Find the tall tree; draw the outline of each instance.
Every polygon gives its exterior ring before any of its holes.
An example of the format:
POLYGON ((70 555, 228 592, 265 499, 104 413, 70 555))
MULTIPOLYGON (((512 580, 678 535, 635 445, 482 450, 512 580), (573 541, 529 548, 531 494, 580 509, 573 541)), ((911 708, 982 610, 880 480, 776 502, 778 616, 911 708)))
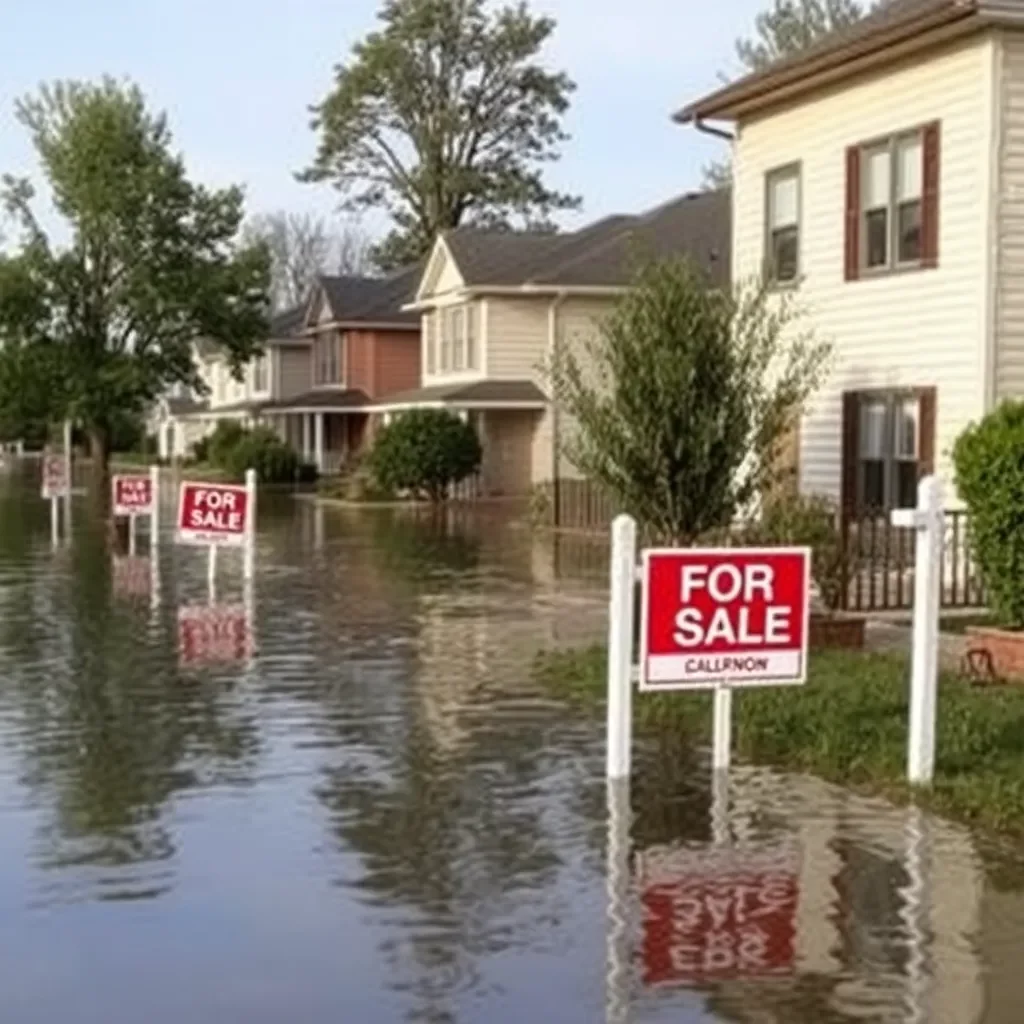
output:
MULTIPOLYGON (((832 32, 845 27, 861 19, 867 11, 860 0, 771 0, 771 5, 755 17, 753 35, 735 40, 735 50, 744 74, 760 71, 779 61, 796 55, 832 32)), ((720 188, 731 184, 731 164, 728 160, 711 162, 703 168, 705 188, 720 188)))
POLYGON ((468 222, 491 226, 548 226, 551 212, 578 206, 579 200, 545 185, 542 167, 557 158, 560 144, 568 138, 561 125, 574 85, 565 73, 548 71, 537 58, 556 25, 550 17, 533 17, 523 1, 489 13, 485 0, 386 0, 380 13, 381 27, 355 46, 348 60, 337 67, 334 88, 313 111, 320 144, 313 165, 299 177, 306 181, 332 181, 348 210, 384 209, 390 214, 395 230, 375 249, 377 263, 387 269, 423 256, 438 232, 468 222))
POLYGON ((57 212, 65 220, 67 243, 51 240, 33 211, 34 189, 28 181, 4 176, 1 198, 24 232, 20 249, 0 267, 0 380, 19 380, 48 395, 49 417, 77 419, 89 435, 95 465, 105 478, 113 414, 138 414, 169 385, 178 382, 201 388, 192 356, 192 342, 199 336, 222 346, 236 372, 257 350, 266 332, 268 261, 263 245, 243 248, 235 244, 244 214, 241 189, 211 190, 188 180, 183 159, 171 150, 172 139, 165 117, 149 112, 139 88, 105 79, 98 83, 60 82, 16 103, 16 117, 30 134, 57 212))
POLYGON ((287 309, 299 304, 307 297, 319 274, 364 275, 372 269, 369 239, 355 222, 345 223, 335 231, 324 218, 308 214, 299 214, 278 211, 254 217, 246 226, 242 236, 247 242, 259 241, 266 245, 271 263, 271 299, 275 310, 287 309))
POLYGON ((620 505, 667 542, 689 544, 708 531, 727 526, 757 498, 771 489, 784 469, 783 447, 804 403, 822 379, 829 350, 795 322, 796 311, 787 300, 744 284, 732 294, 708 287, 704 277, 683 260, 643 266, 631 289, 592 335, 558 351, 550 369, 554 393, 577 425, 566 446, 567 456, 582 473, 605 487, 620 505))

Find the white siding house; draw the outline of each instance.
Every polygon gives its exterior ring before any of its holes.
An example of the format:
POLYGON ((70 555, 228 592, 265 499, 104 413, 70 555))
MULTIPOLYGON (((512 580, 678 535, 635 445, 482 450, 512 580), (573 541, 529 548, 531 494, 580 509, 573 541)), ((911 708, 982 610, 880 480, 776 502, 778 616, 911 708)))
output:
POLYGON ((897 0, 811 50, 808 55, 737 81, 688 106, 676 118, 706 128, 709 121, 727 122, 733 138, 733 278, 761 276, 794 293, 806 326, 834 347, 829 379, 805 410, 800 428, 799 465, 800 489, 841 498, 845 510, 894 507, 912 498, 917 478, 932 469, 951 482, 950 449, 961 430, 1001 399, 1024 394, 1024 35, 981 1, 897 0))

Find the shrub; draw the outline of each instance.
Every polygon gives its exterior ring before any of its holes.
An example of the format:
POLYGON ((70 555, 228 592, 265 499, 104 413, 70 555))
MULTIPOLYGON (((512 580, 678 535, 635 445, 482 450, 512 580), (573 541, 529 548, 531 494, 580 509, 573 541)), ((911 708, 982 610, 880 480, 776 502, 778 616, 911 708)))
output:
POLYGON ((192 445, 192 458, 196 463, 205 464, 210 461, 210 455, 209 436, 201 438, 192 445))
POLYGON ((237 479, 243 478, 246 470, 252 468, 256 470, 258 480, 262 483, 297 483, 305 476, 308 481, 311 467, 315 479, 315 469, 302 462, 295 450, 281 440, 272 429, 264 427, 257 427, 251 430, 243 430, 235 444, 223 454, 219 461, 215 456, 215 463, 237 479))
POLYGON ((797 494, 781 493, 766 500, 759 519, 748 528, 746 540, 750 544, 788 546, 809 546, 812 551, 811 573, 822 604, 832 613, 842 606, 843 590, 850 576, 852 556, 843 541, 839 525, 838 510, 834 502, 823 496, 802 496, 797 494))
POLYGON ((437 409, 414 409, 402 414, 378 434, 369 458, 368 466, 379 485, 386 489, 426 496, 433 502, 444 500, 450 488, 478 471, 482 457, 480 442, 471 426, 449 411, 437 409))
POLYGON ((233 449, 241 442, 247 433, 246 429, 238 420, 219 420, 213 431, 206 439, 205 458, 197 461, 208 461, 214 465, 227 468, 227 462, 233 449))
POLYGON ((1024 628, 1024 402, 1005 402, 978 423, 970 425, 957 440, 952 451, 958 489, 970 512, 970 537, 974 556, 987 592, 991 609, 1000 623, 1011 628, 1024 628))

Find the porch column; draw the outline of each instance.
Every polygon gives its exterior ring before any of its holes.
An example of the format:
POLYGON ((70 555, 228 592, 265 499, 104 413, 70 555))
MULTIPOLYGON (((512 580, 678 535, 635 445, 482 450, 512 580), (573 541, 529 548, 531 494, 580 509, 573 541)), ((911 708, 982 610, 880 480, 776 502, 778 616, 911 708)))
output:
POLYGON ((318 469, 321 473, 325 470, 324 449, 324 413, 320 412, 315 414, 315 462, 318 469))
POLYGON ((311 437, 312 429, 311 419, 313 414, 305 413, 301 413, 302 427, 302 455, 304 460, 309 460, 312 449, 312 441, 311 437))

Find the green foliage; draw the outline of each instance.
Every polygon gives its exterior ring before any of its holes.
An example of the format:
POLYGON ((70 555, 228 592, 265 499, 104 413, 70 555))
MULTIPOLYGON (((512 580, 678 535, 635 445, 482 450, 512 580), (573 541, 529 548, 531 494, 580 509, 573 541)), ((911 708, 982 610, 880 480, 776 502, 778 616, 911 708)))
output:
MULTIPOLYGON (((807 686, 744 690, 734 702, 736 750, 746 760, 797 772, 809 773, 839 784, 867 789, 896 799, 910 796, 905 781, 907 698, 907 666, 904 658, 890 655, 825 651, 812 653, 807 686)), ((1024 688, 975 688, 952 676, 940 678, 936 776, 933 789, 916 793, 915 799, 961 821, 1020 834, 1024 831, 1024 688)), ((602 705, 607 689, 605 649, 599 648, 542 655, 534 668, 537 679, 556 693, 596 709, 602 705)), ((633 706, 638 730, 652 736, 684 734, 703 744, 710 733, 711 704, 708 695, 671 693, 641 696, 633 706)))
POLYGON ((193 447, 198 461, 208 462, 217 469, 223 469, 232 479, 243 480, 247 469, 255 469, 260 483, 311 483, 317 479, 316 467, 302 461, 296 452, 270 428, 261 426, 247 429, 237 421, 221 420, 210 435, 193 447))
POLYGON ((731 295, 708 287, 700 273, 685 261, 669 261, 643 266, 630 290, 591 336, 562 345, 549 368, 554 394, 578 425, 566 444, 566 454, 583 474, 603 486, 617 503, 664 542, 689 543, 707 532, 727 526, 758 495, 770 491, 780 472, 783 443, 804 402, 823 377, 829 348, 796 329, 794 309, 787 299, 744 286, 731 295))
POLYGON ((212 432, 194 446, 197 461, 208 462, 215 466, 225 468, 231 453, 239 444, 246 435, 246 429, 238 419, 222 419, 217 422, 212 432), (205 448, 200 452, 200 447, 205 441, 205 448))
POLYGON ((839 524, 839 512, 835 502, 824 496, 805 496, 788 493, 779 493, 766 500, 759 517, 746 532, 745 540, 752 545, 809 546, 812 550, 812 578, 818 589, 821 602, 829 611, 836 611, 842 606, 843 590, 853 571, 851 547, 844 544, 839 524))
MULTIPOLYGON (((211 190, 187 180, 183 159, 174 152, 165 117, 150 113, 138 88, 106 79, 98 83, 59 82, 16 104, 17 117, 29 134, 69 242, 63 246, 48 237, 33 210, 34 189, 27 181, 5 176, 0 200, 23 229, 20 251, 0 262, 0 338, 3 342, 0 379, 20 379, 32 398, 43 398, 41 414, 51 422, 71 417, 84 425, 105 462, 116 415, 141 416, 153 400, 175 382, 202 388, 192 356, 192 344, 198 336, 223 349, 236 372, 256 351, 266 331, 267 254, 262 246, 241 248, 234 243, 244 215, 241 189, 211 190)), ((0 403, 7 398, 0 384, 0 403)))
POLYGON ((375 252, 375 261, 384 269, 413 262, 428 250, 438 233, 465 221, 486 226, 546 223, 551 211, 576 207, 579 200, 545 186, 541 168, 557 157, 559 145, 567 138, 560 125, 574 86, 566 74, 549 71, 537 58, 556 26, 549 16, 532 17, 524 2, 490 11, 484 0, 384 0, 378 29, 355 45, 348 60, 338 66, 333 91, 313 110, 320 143, 313 166, 302 175, 305 181, 332 181, 349 211, 387 210, 396 228, 375 252))
POLYGON ((453 413, 442 409, 414 409, 401 414, 378 434, 369 457, 369 466, 379 485, 396 492, 410 492, 414 495, 425 495, 434 502, 446 499, 452 485, 459 483, 479 470, 483 452, 474 429, 453 413))
POLYGON ((958 489, 970 512, 970 537, 973 550, 987 593, 989 605, 1001 624, 1014 628, 1024 628, 1024 402, 1008 400, 978 423, 970 425, 955 442, 953 454, 958 489))

